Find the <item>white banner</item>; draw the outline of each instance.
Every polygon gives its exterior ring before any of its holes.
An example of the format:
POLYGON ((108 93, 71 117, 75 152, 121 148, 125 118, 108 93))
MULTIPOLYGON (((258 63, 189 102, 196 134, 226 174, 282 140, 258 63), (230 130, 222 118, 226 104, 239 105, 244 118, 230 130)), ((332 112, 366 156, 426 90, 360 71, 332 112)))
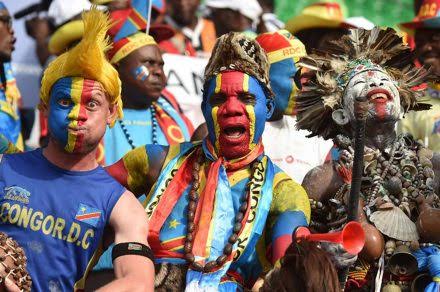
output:
POLYGON ((193 124, 194 128, 197 128, 204 120, 200 107, 202 99, 203 75, 208 59, 202 58, 191 57, 173 54, 163 54, 163 59, 165 63, 164 70, 168 80, 166 89, 170 91, 176 98, 185 114, 193 124))

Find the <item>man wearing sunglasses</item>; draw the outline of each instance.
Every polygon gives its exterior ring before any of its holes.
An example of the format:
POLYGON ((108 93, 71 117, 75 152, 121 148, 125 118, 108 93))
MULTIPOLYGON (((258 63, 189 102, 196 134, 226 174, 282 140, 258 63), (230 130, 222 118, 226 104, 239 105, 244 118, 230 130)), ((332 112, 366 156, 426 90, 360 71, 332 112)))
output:
POLYGON ((14 49, 14 45, 16 40, 12 26, 12 19, 6 7, 2 1, 0 1, 0 132, 16 145, 18 148, 23 149, 23 144, 20 132, 21 128, 20 119, 18 111, 18 106, 21 96, 16 84, 16 82, 12 72, 11 64, 10 64, 12 52, 14 49))

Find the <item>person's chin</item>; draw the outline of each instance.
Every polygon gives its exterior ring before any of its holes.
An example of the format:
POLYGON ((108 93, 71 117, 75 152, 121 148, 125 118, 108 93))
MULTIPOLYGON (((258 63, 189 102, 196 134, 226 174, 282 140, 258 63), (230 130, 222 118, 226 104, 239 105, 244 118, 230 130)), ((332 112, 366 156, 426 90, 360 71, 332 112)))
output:
POLYGON ((383 116, 379 116, 375 114, 376 115, 368 115, 366 120, 367 124, 371 124, 384 123, 394 122, 398 122, 399 118, 400 117, 388 114, 383 116))
POLYGON ((12 52, 4 52, 0 51, 0 62, 10 62, 11 60, 12 52))
POLYGON ((161 95, 163 88, 153 88, 155 89, 150 89, 146 91, 146 96, 154 100, 157 100, 161 95))

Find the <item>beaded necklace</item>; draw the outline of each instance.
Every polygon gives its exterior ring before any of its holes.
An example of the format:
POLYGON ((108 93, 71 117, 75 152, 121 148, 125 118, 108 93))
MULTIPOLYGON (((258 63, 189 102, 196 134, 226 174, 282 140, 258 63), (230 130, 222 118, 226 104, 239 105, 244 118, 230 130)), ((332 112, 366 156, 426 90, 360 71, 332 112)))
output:
POLYGON ((235 217, 235 221, 232 234, 228 237, 228 242, 223 249, 223 254, 216 259, 205 264, 205 265, 195 262, 195 257, 192 251, 194 240, 195 223, 194 222, 199 196, 198 190, 200 186, 200 178, 199 173, 201 164, 204 162, 204 154, 199 152, 197 160, 193 164, 192 176, 193 182, 189 195, 189 201, 187 217, 188 222, 187 225, 187 232, 184 247, 185 259, 193 270, 207 273, 212 271, 215 269, 220 267, 225 263, 232 252, 233 246, 239 238, 239 234, 242 228, 242 221, 248 207, 248 201, 249 191, 254 181, 254 177, 255 171, 258 167, 261 161, 255 161, 252 165, 252 173, 251 180, 246 185, 244 194, 241 199, 241 205, 235 217))
MULTIPOLYGON (((156 117, 156 112, 155 108, 153 104, 151 104, 150 107, 152 123, 152 144, 156 145, 157 143, 157 129, 158 123, 156 117)), ((136 147, 133 142, 133 140, 130 134, 129 134, 125 124, 122 120, 118 120, 119 123, 126 139, 132 149, 135 149, 136 147)))

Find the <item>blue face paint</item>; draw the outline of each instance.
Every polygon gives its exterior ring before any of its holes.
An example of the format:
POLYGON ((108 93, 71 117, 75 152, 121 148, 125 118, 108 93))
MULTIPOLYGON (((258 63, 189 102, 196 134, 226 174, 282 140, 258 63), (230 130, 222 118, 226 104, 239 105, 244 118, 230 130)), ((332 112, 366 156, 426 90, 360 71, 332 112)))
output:
POLYGON ((241 154, 245 154, 254 148, 256 144, 260 141, 264 128, 266 120, 271 116, 271 110, 269 113, 267 103, 272 102, 266 99, 265 91, 259 81, 253 77, 238 71, 229 71, 217 75, 208 81, 206 85, 202 105, 202 111, 207 123, 209 140, 220 152, 227 153, 232 153, 241 154), (235 122, 246 129, 246 133, 242 135, 242 140, 229 138, 222 130, 231 126, 231 121, 235 122), (222 94, 224 98, 221 103, 211 105, 210 98, 216 94, 222 94), (240 93, 251 93, 255 98, 254 103, 247 102, 240 97, 240 93))
POLYGON ((136 79, 140 81, 144 81, 148 78, 149 74, 149 72, 148 68, 143 65, 137 67, 133 70, 133 74, 136 79))
POLYGON ((66 77, 58 80, 52 87, 49 105, 49 129, 53 137, 64 146, 64 150, 71 153, 79 151, 83 146, 85 134, 83 125, 88 119, 87 110, 87 106, 91 100, 96 81, 91 80, 78 77, 66 77))
POLYGON ((58 80, 52 87, 49 105, 49 110, 48 125, 51 133, 58 142, 64 146, 66 146, 68 142, 68 129, 69 121, 68 116, 74 107, 74 103, 71 96, 72 78, 66 77, 58 80))
POLYGON ((297 89, 293 78, 298 70, 295 65, 293 57, 276 62, 272 63, 270 66, 269 77, 272 89, 275 95, 275 112, 284 114, 289 115, 293 114, 295 102, 295 97, 297 89))

